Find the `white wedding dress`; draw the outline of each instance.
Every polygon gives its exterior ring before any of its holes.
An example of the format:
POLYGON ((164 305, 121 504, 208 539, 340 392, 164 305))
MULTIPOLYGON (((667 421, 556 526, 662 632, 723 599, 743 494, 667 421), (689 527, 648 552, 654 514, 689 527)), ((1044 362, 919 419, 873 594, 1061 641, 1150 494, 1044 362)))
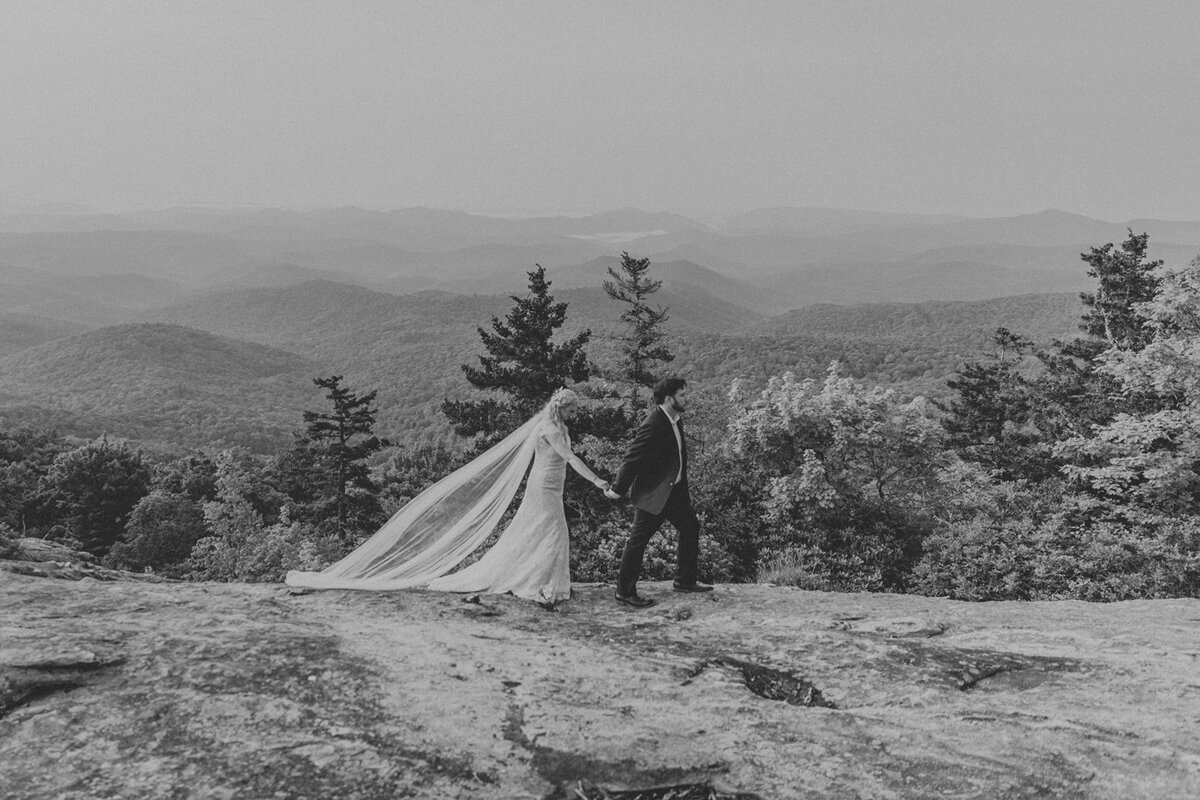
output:
POLYGON ((562 497, 566 464, 596 484, 601 482, 573 451, 565 427, 542 413, 537 415, 492 448, 413 498, 367 541, 337 563, 320 572, 289 571, 284 581, 295 588, 389 590, 426 586, 439 591, 511 593, 523 598, 553 603, 570 597, 569 542, 562 497), (525 493, 516 513, 493 547, 477 562, 453 574, 447 574, 469 557, 495 530, 529 470, 525 493))
POLYGON ((515 596, 540 602, 553 603, 568 599, 570 594, 569 543, 563 500, 565 468, 572 455, 569 440, 562 428, 549 421, 543 421, 534 432, 533 464, 528 477, 523 498, 515 514, 493 547, 478 561, 453 574, 430 581, 428 588, 435 591, 511 593, 515 596))

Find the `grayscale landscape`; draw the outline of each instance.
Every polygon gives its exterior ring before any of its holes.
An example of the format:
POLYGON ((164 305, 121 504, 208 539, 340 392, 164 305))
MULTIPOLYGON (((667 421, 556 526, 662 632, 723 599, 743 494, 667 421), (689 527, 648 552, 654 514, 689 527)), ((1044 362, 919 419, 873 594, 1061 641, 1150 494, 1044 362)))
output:
POLYGON ((1187 800, 1200 792, 1200 192, 1199 5, 1171 0, 1027 3, 778 0, 612 3, 540 0, 359 3, 17 0, 0 5, 0 741, 0 797, 16 800, 393 800, 1018 800, 1187 800), (660 485, 647 489, 654 426, 664 432, 660 485))

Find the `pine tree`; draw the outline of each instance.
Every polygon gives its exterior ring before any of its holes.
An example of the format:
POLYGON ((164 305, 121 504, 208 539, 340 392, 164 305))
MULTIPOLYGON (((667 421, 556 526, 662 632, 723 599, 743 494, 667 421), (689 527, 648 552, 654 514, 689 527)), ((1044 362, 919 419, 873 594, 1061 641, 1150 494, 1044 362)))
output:
POLYGON ((1111 346, 1126 350, 1139 350, 1149 342, 1150 336, 1145 317, 1139 312, 1137 304, 1153 301, 1161 281, 1158 271, 1164 262, 1147 260, 1148 233, 1134 234, 1129 228, 1129 238, 1116 249, 1111 242, 1082 254, 1081 258, 1089 265, 1088 274, 1100 283, 1095 293, 1081 293, 1081 298, 1088 309, 1083 316, 1080 328, 1091 337, 1104 340, 1111 346))
POLYGON ((373 523, 379 511, 377 496, 378 488, 371 477, 367 459, 387 443, 374 435, 376 390, 359 396, 341 385, 342 375, 313 379, 316 385, 326 390, 326 396, 333 408, 329 413, 306 411, 302 414, 307 427, 297 442, 298 461, 310 464, 313 496, 311 503, 318 516, 335 520, 336 535, 346 540, 352 533, 373 523))
POLYGON ((1151 340, 1152 335, 1141 309, 1143 303, 1153 300, 1161 282, 1158 272, 1162 261, 1147 261, 1148 233, 1135 234, 1130 230, 1128 239, 1117 248, 1111 242, 1080 255, 1088 266, 1088 275, 1098 281, 1096 292, 1080 293, 1085 309, 1079 327, 1086 335, 1067 342, 1055 342, 1053 348, 1037 353, 1046 370, 1036 383, 1038 424, 1054 441, 1073 436, 1087 435, 1094 426, 1107 424, 1117 413, 1142 410, 1153 406, 1158 401, 1152 395, 1134 396, 1122 394, 1116 380, 1099 368, 1099 356, 1107 350, 1140 352, 1151 340))
POLYGON ((1032 349, 1032 342, 1002 327, 994 333, 995 351, 980 359, 963 364, 945 384, 956 395, 947 401, 935 401, 935 405, 943 411, 942 425, 947 434, 947 444, 956 449, 963 458, 995 470, 1002 479, 1043 478, 1054 468, 1047 458, 1046 448, 1040 448, 1037 432, 1032 426, 1033 413, 1030 383, 1020 375, 1019 366, 1032 349))
POLYGON ((663 342, 665 333, 662 326, 668 320, 667 309, 662 307, 652 308, 646 299, 661 288, 662 281, 650 279, 647 275, 650 265, 649 258, 636 259, 622 251, 619 273, 611 267, 607 270, 612 279, 604 281, 603 287, 608 296, 629 306, 619 317, 627 327, 622 351, 626 359, 621 376, 638 386, 652 387, 659 377, 651 368, 656 362, 665 364, 674 360, 674 356, 663 342))
POLYGON ((565 323, 567 303, 553 300, 543 266, 529 272, 529 293, 525 296, 511 296, 515 304, 504 320, 492 317, 492 331, 477 328, 486 353, 479 356, 480 366, 463 365, 462 369, 471 385, 479 389, 503 393, 508 399, 492 397, 479 401, 444 401, 442 410, 460 436, 472 436, 482 433, 487 439, 513 430, 546 402, 554 390, 569 383, 587 381, 591 368, 584 349, 591 336, 590 330, 584 330, 559 345, 553 342, 554 332, 565 323))

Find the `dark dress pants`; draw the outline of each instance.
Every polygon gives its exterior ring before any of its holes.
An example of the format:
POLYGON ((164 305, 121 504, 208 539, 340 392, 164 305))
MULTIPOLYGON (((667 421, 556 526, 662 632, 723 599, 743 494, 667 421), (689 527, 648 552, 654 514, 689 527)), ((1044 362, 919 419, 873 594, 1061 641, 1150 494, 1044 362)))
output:
POLYGON ((684 586, 696 583, 698 570, 699 540, 700 523, 692 507, 686 481, 675 486, 661 513, 655 514, 637 508, 630 536, 623 551, 618 580, 618 591, 624 596, 635 595, 637 582, 641 574, 645 549, 649 541, 665 522, 670 522, 678 533, 678 542, 676 582, 684 586))

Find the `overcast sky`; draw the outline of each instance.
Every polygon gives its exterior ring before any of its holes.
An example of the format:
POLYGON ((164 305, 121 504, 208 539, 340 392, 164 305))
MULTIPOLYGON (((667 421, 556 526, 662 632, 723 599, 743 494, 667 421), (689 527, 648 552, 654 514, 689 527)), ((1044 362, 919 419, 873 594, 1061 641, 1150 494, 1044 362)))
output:
POLYGON ((2 0, 0 12, 0 204, 77 201, 106 208, 192 203, 393 208, 421 205, 479 211, 580 213, 626 206, 698 214, 780 205, 1006 216, 1055 208, 1117 221, 1138 217, 1200 219, 1200 2, 915 1, 901 2, 698 0, 691 2, 456 2, 311 2, 251 0, 235 2, 2 0))

